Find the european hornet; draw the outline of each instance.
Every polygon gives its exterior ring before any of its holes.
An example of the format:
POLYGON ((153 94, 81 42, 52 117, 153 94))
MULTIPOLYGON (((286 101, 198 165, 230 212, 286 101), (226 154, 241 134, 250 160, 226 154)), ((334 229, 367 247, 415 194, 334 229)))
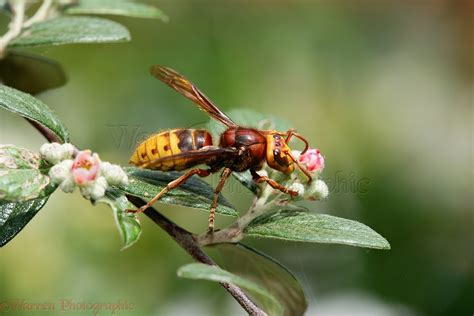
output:
POLYGON ((265 161, 270 167, 286 174, 294 172, 296 164, 308 178, 308 184, 312 179, 310 173, 298 161, 292 154, 288 144, 293 136, 303 141, 305 145, 304 154, 309 146, 307 140, 300 135, 293 129, 283 132, 272 130, 261 130, 240 126, 234 122, 224 113, 192 83, 172 69, 155 64, 150 70, 151 74, 181 94, 194 102, 197 106, 211 117, 224 124, 227 128, 220 136, 219 145, 214 145, 210 132, 203 129, 175 129, 164 131, 149 137, 137 147, 129 162, 137 167, 165 171, 178 171, 191 169, 178 178, 171 182, 146 204, 133 212, 142 212, 159 200, 163 195, 184 183, 193 175, 204 177, 223 169, 219 182, 215 190, 208 221, 209 232, 213 232, 218 196, 226 181, 232 172, 242 172, 249 170, 254 180, 258 183, 266 182, 272 187, 292 196, 297 196, 297 192, 290 190, 266 176, 261 176, 256 172, 261 169, 265 161), (201 164, 208 165, 206 169, 197 168, 189 169, 201 164))

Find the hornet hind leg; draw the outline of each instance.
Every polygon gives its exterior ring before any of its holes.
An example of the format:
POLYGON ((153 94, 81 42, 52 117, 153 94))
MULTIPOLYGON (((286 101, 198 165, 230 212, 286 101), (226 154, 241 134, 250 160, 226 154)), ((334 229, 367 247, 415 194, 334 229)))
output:
POLYGON ((225 168, 222 173, 220 179, 220 180, 214 192, 214 196, 210 211, 208 222, 208 233, 212 233, 214 229, 215 213, 217 207, 218 199, 220 193, 223 188, 226 181, 231 174, 232 170, 228 168, 225 168))
POLYGON ((211 170, 199 169, 192 169, 187 172, 178 178, 168 183, 166 187, 161 190, 158 194, 141 207, 135 210, 127 210, 127 212, 138 213, 143 213, 146 209, 150 207, 156 202, 165 194, 174 189, 185 183, 190 177, 196 174, 201 177, 205 177, 211 174, 211 170))
MULTIPOLYGON (((154 197, 141 207, 135 210, 127 210, 127 212, 137 213, 141 213, 158 201, 163 195, 185 183, 190 177, 196 174, 201 177, 209 176, 212 172, 209 168, 208 170, 202 169, 192 169, 184 174, 178 178, 172 181, 164 188, 154 197)), ((208 222, 208 232, 212 233, 214 229, 215 216, 215 212, 217 207, 219 194, 223 188, 226 181, 233 171, 229 168, 225 168, 222 173, 220 180, 214 192, 214 195, 210 210, 208 222)))

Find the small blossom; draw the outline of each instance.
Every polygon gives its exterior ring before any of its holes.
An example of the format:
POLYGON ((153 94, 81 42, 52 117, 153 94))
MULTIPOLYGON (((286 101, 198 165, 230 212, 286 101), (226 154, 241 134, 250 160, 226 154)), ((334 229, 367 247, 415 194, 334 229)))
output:
POLYGON ((72 176, 73 175, 71 175, 61 182, 59 186, 62 191, 66 193, 70 193, 74 192, 76 185, 72 176))
POLYGON ((55 164, 59 162, 63 156, 63 150, 61 144, 57 143, 46 143, 48 144, 43 144, 40 149, 40 153, 44 159, 45 159, 49 162, 55 164))
POLYGON ((69 159, 73 157, 75 147, 72 144, 68 143, 64 143, 63 145, 62 143, 63 151, 64 155, 63 156, 64 159, 69 159))
POLYGON ((104 162, 100 164, 101 173, 105 178, 109 184, 116 185, 127 185, 128 183, 128 178, 126 174, 123 169, 119 166, 108 162, 104 162))
POLYGON ((74 150, 74 145, 67 143, 63 144, 55 143, 46 143, 41 146, 40 151, 41 156, 46 160, 52 164, 56 164, 61 161, 66 159, 70 159, 72 157, 74 150))
POLYGON ((292 191, 294 191, 298 193, 298 196, 304 196, 305 192, 305 186, 302 184, 298 182, 295 182, 291 184, 288 189, 292 191))
POLYGON ((81 186, 88 182, 94 181, 98 175, 100 170, 100 160, 97 154, 92 154, 90 150, 85 150, 80 152, 76 157, 72 166, 72 172, 74 179, 75 183, 81 186))
POLYGON ((308 170, 308 171, 313 172, 322 171, 324 168, 324 158, 318 149, 310 148, 304 154, 300 155, 298 159, 301 163, 305 165, 308 170))
POLYGON ((98 200, 104 196, 108 185, 107 181, 104 176, 99 176, 92 182, 90 182, 80 187, 81 193, 84 197, 94 200, 98 200))
POLYGON ((59 184, 71 176, 71 172, 73 163, 73 160, 64 160, 59 163, 55 165, 50 169, 48 174, 51 179, 52 183, 59 184))
POLYGON ((327 197, 329 193, 329 190, 325 182, 321 180, 317 180, 312 182, 306 192, 305 196, 307 199, 314 200, 319 200, 323 199, 327 197))

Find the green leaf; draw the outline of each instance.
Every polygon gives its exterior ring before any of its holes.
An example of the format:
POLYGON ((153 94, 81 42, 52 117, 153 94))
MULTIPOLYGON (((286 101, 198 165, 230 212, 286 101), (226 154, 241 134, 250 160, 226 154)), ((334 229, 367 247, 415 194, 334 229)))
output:
POLYGON ((9 7, 8 5, 7 7, 7 0, 0 0, 0 13, 7 14, 11 14, 9 7))
MULTIPOLYGON (((240 109, 227 112, 228 116, 235 122, 241 126, 259 129, 273 129, 281 131, 286 131, 292 127, 290 123, 283 119, 270 115, 263 114, 249 109, 240 109)), ((232 176, 253 193, 257 195, 259 191, 259 187, 253 180, 249 171, 238 173, 233 171, 232 176)), ((220 134, 225 131, 225 126, 212 118, 206 125, 205 128, 209 129, 215 139, 219 139, 220 134)))
MULTIPOLYGON (((250 109, 239 109, 237 110, 232 110, 227 112, 228 116, 235 122, 239 125, 258 129, 272 129, 282 131, 286 131, 293 127, 290 123, 285 120, 272 115, 267 114, 263 114, 250 109)), ((212 118, 207 125, 207 128, 216 136, 220 135, 224 131, 226 127, 217 121, 212 118)))
MULTIPOLYGON (((168 183, 179 177, 183 173, 173 172, 165 172, 128 167, 125 170, 129 177, 130 181, 129 185, 117 187, 126 194, 128 194, 149 200, 165 187, 168 183)), ((178 205, 200 209, 209 211, 213 199, 214 191, 209 185, 195 176, 193 176, 184 184, 164 195, 159 201, 165 203, 178 205)), ((238 214, 230 204, 221 196, 218 198, 218 205, 216 212, 223 215, 234 216, 238 216, 238 214)))
POLYGON ((54 190, 56 186, 50 185, 50 180, 48 176, 42 174, 39 168, 44 166, 39 154, 24 148, 12 145, 0 145, 0 200, 16 202, 29 200, 51 194, 54 190))
POLYGON ((115 22, 106 19, 86 17, 60 17, 50 20, 34 24, 28 29, 22 33, 22 35, 11 42, 9 47, 27 47, 47 45, 58 45, 80 43, 92 43, 115 42, 130 41, 130 35, 127 29, 123 26, 115 22))
POLYGON ((17 235, 25 226, 38 212, 46 203, 49 197, 44 197, 46 198, 37 199, 24 202, 18 202, 16 203, 12 202, 0 201, 0 247, 2 247, 17 235))
POLYGON ((42 102, 30 95, 0 84, 0 107, 37 122, 46 127, 59 137, 62 141, 67 142, 69 141, 69 132, 60 120, 56 116, 50 108, 42 102))
POLYGON ((120 234, 124 245, 121 250, 123 250, 129 247, 138 241, 142 231, 141 226, 139 219, 135 214, 127 213, 125 209, 133 209, 134 206, 128 201, 124 194, 117 190, 109 189, 106 193, 105 197, 96 202, 100 202, 105 203, 111 207, 113 211, 115 221, 120 234))
POLYGON ((201 263, 191 263, 180 268, 177 272, 179 277, 194 279, 207 280, 217 282, 224 282, 233 284, 248 292, 254 298, 260 301, 265 311, 270 315, 283 315, 282 307, 276 298, 272 295, 262 286, 247 279, 237 276, 216 266, 212 266, 201 263))
POLYGON ((128 0, 81 0, 80 2, 66 7, 65 13, 70 14, 90 14, 113 15, 118 15, 141 18, 153 18, 160 19, 165 22, 169 21, 168 18, 163 12, 157 8, 149 5, 127 1, 128 0))
POLYGON ((57 187, 49 183, 49 177, 43 175, 39 169, 44 166, 43 162, 38 154, 23 148, 11 145, 0 145, 0 247, 4 245, 21 231, 25 225, 29 222, 44 205, 50 195, 57 187))
POLYGON ((34 152, 24 148, 13 145, 6 145, 0 144, 0 170, 5 169, 39 169, 42 163, 39 153, 34 152))
POLYGON ((260 191, 260 188, 258 184, 254 181, 250 171, 246 170, 248 171, 242 172, 233 172, 232 175, 235 178, 243 185, 253 193, 253 194, 258 195, 260 191))
POLYGON ((265 287, 269 293, 273 295, 280 303, 283 307, 283 314, 286 316, 298 316, 303 315, 307 308, 307 303, 303 289, 298 281, 291 272, 279 262, 265 254, 242 244, 224 243, 209 246, 212 252, 217 251, 217 255, 213 256, 219 266, 236 275, 252 281, 265 287))
POLYGON ((49 177, 44 175, 37 169, 0 169, 0 200, 14 202, 25 201, 33 199, 43 195, 50 182, 49 177))
POLYGON ((376 232, 364 224, 351 220, 323 214, 308 213, 306 209, 302 208, 295 210, 280 210, 274 213, 269 214, 265 214, 255 219, 245 228, 244 232, 246 236, 250 236, 280 239, 294 241, 323 243, 342 244, 361 247, 379 249, 391 249, 388 241, 376 232))
POLYGON ((5 85, 30 94, 37 94, 50 89, 56 88, 65 84, 66 80, 66 76, 60 64, 53 60, 40 56, 22 52, 8 52, 7 56, 0 60, 0 80, 5 85))

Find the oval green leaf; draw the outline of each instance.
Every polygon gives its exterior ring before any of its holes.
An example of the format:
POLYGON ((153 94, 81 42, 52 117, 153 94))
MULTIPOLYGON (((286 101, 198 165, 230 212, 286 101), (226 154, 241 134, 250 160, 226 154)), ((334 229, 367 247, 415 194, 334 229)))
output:
POLYGON ((0 201, 0 247, 2 247, 17 235, 25 226, 38 212, 46 203, 49 197, 44 197, 46 198, 37 199, 24 202, 12 202, 0 201))
POLYGON ((112 15, 117 15, 140 18, 151 18, 160 19, 165 22, 167 22, 168 18, 162 11, 155 7, 149 5, 123 0, 81 0, 80 2, 67 6, 64 11, 68 14, 89 14, 112 15))
POLYGON ((39 123, 46 127, 59 137, 64 142, 69 142, 69 132, 63 124, 49 107, 39 100, 30 95, 9 87, 0 84, 0 107, 39 123))
POLYGON ((13 145, 5 145, 1 144, 0 147, 0 170, 5 169, 39 169, 42 162, 40 155, 37 153, 24 148, 13 145))
MULTIPOLYGON (((165 172, 129 167, 125 169, 129 177, 130 181, 129 185, 118 187, 122 192, 148 200, 154 196, 166 186, 170 182, 179 177, 183 173, 173 172, 165 172)), ((195 208, 207 211, 209 211, 213 199, 214 189, 205 182, 193 175, 187 182, 175 189, 170 191, 159 200, 159 202, 195 208)), ((235 216, 239 215, 232 206, 221 196, 219 196, 216 212, 222 215, 235 216)))
POLYGON ((44 195, 47 188, 50 183, 49 177, 44 175, 37 169, 0 169, 0 200, 4 201, 17 202, 31 200, 44 195))
POLYGON ((36 55, 22 52, 9 52, 7 56, 0 60, 0 80, 5 85, 24 92, 34 95, 50 89, 56 88, 65 84, 66 80, 66 76, 60 64, 53 60, 36 55))
POLYGON ((137 214, 127 213, 125 209, 133 209, 134 207, 127 199, 124 194, 119 191, 115 189, 109 189, 106 193, 105 197, 97 201, 104 203, 110 206, 113 211, 115 222, 121 236, 123 242, 123 246, 121 250, 124 250, 132 245, 137 242, 140 236, 142 231, 140 222, 138 216, 135 215, 137 214))
POLYGON ((303 316, 307 308, 307 303, 304 292, 302 287, 294 275, 289 270, 276 260, 265 254, 245 245, 238 243, 222 243, 208 246, 212 256, 221 267, 232 273, 261 285, 279 301, 283 308, 283 314, 286 316, 303 316))
POLYGON ((236 179, 245 187, 249 190, 255 195, 258 195, 260 191, 260 187, 254 180, 249 170, 242 172, 234 172, 233 171, 232 176, 236 179))
POLYGON ((298 210, 287 210, 283 209, 270 214, 265 214, 255 219, 245 228, 244 232, 246 236, 283 239, 284 240, 306 242, 341 244, 368 248, 381 249, 390 249, 390 245, 387 240, 369 227, 361 223, 351 220, 323 214, 308 213, 306 209, 302 208, 298 210))
POLYGON ((115 42, 130 41, 130 35, 127 29, 120 24, 106 19, 87 17, 60 17, 50 20, 34 24, 28 29, 23 32, 21 36, 10 42, 9 47, 27 47, 49 45, 58 45, 80 43, 92 43, 115 42))
POLYGON ((262 305, 264 310, 270 315, 283 315, 283 309, 278 300, 263 287, 256 283, 249 280, 233 274, 216 266, 212 266, 201 263, 191 263, 180 268, 177 272, 179 277, 194 279, 207 280, 217 282, 231 283, 241 288, 247 292, 255 299, 259 301, 262 305))

